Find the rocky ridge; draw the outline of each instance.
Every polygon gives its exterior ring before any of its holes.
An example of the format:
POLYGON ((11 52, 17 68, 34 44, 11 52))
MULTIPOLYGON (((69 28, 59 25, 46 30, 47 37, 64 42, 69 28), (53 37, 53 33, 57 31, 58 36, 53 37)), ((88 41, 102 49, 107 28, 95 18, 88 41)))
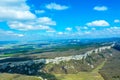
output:
POLYGON ((115 45, 113 44, 109 46, 105 46, 97 48, 93 50, 87 51, 86 53, 78 55, 74 55, 65 57, 57 57, 53 59, 46 59, 32 60, 24 61, 16 62, 12 62, 0 63, 0 72, 4 72, 15 73, 26 74, 31 75, 35 75, 44 71, 40 70, 47 64, 51 63, 54 64, 59 64, 62 60, 64 62, 65 61, 76 60, 80 60, 84 59, 82 58, 87 59, 85 58, 93 53, 95 53, 96 54, 101 52, 107 49, 110 49, 115 45))

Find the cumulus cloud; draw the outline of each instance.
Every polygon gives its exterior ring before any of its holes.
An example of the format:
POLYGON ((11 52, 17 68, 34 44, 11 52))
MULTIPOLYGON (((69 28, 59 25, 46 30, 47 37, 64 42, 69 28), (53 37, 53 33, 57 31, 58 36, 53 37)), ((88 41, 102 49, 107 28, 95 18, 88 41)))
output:
POLYGON ((21 37, 25 36, 22 34, 18 34, 11 31, 6 31, 6 34, 16 36, 21 37))
POLYGON ((0 28, 0 35, 13 36, 19 37, 23 37, 25 35, 23 34, 19 34, 12 31, 8 31, 2 30, 0 28))
POLYGON ((73 29, 71 27, 67 27, 66 29, 65 27, 65 30, 70 31, 73 29))
POLYGON ((47 30, 51 28, 48 26, 52 26, 56 25, 56 22, 51 20, 51 18, 46 17, 42 17, 40 18, 35 19, 37 20, 25 21, 27 22, 14 21, 8 22, 8 24, 10 27, 10 28, 18 30, 47 30))
POLYGON ((114 26, 114 27, 107 28, 99 31, 98 32, 96 31, 97 34, 103 36, 105 35, 107 37, 118 37, 120 34, 120 27, 118 27, 114 26))
POLYGON ((89 28, 85 26, 82 28, 87 30, 89 28))
POLYGON ((90 22, 85 25, 89 26, 109 26, 110 25, 107 21, 103 20, 97 20, 90 22))
POLYGON ((109 9, 105 6, 96 6, 92 9, 99 11, 105 11, 109 9))
POLYGON ((85 31, 84 34, 90 34, 92 32, 88 31, 85 31))
POLYGON ((96 30, 92 32, 91 31, 91 35, 94 37, 98 37, 96 38, 101 37, 118 37, 120 34, 120 27, 115 26, 113 27, 105 28, 101 30, 96 30))
POLYGON ((120 23, 120 20, 119 19, 115 19, 114 22, 116 23, 120 23))
POLYGON ((113 27, 112 27, 105 29, 109 32, 119 32, 120 34, 120 27, 115 26, 113 27))
POLYGON ((35 13, 38 14, 45 13, 45 10, 35 10, 35 13))
POLYGON ((82 30, 87 30, 89 28, 86 26, 76 26, 75 29, 76 27, 77 31, 82 30))
POLYGON ((92 30, 96 30, 96 28, 92 28, 92 30))
POLYGON ((83 31, 79 31, 75 34, 74 33, 74 37, 76 35, 77 36, 85 38, 85 37, 90 38, 98 38, 111 37, 118 37, 120 34, 120 27, 116 26, 112 27, 108 27, 103 29, 97 30, 95 28, 91 31, 92 30, 83 31))
POLYGON ((81 31, 81 27, 79 26, 77 26, 75 27, 77 31, 81 31))
POLYGON ((64 10, 70 8, 67 6, 54 3, 49 3, 51 4, 47 4, 45 7, 48 9, 55 10, 64 10))
POLYGON ((56 25, 56 22, 54 21, 52 21, 52 19, 48 17, 40 17, 42 18, 38 18, 37 23, 44 25, 56 25))
POLYGON ((46 32, 52 33, 56 32, 56 30, 51 28, 49 29, 47 29, 46 32))
MULTIPOLYGON (((8 25, 11 29, 22 30, 45 30, 50 29, 51 26, 55 26, 56 24, 56 22, 51 19, 52 18, 46 17, 38 17, 34 14, 31 12, 30 11, 30 7, 26 4, 26 0, 0 0, 0 21, 6 21, 8 25)), ((42 13, 45 11, 43 10, 39 10, 35 11, 35 13, 42 13)))
POLYGON ((65 33, 63 32, 58 32, 57 34, 61 35, 65 33))
MULTIPOLYGON (((106 27, 99 30, 95 28, 91 27, 91 30, 87 29, 88 30, 79 30, 78 28, 78 31, 72 33, 71 31, 71 33, 67 32, 62 32, 62 31, 54 33, 53 37, 54 36, 58 37, 62 37, 66 38, 64 37, 70 38, 74 38, 78 37, 85 38, 98 38, 111 37, 119 36, 120 34, 120 27, 115 26, 113 27, 106 27)), ((79 28, 80 28, 80 27, 79 26, 79 28)))
POLYGON ((6 20, 4 21, 9 20, 24 20, 35 19, 36 17, 34 14, 29 11, 30 7, 29 9, 29 5, 28 7, 25 2, 27 1, 25 0, 0 0, 0 20, 6 20))

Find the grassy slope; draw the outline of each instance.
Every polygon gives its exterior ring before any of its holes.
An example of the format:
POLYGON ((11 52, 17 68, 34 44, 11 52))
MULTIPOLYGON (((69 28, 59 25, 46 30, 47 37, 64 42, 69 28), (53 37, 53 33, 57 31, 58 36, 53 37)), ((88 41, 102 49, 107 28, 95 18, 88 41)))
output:
POLYGON ((80 72, 77 74, 55 74, 55 75, 58 79, 59 80, 104 80, 100 74, 98 73, 99 69, 101 69, 105 63, 107 61, 103 61, 100 65, 91 72, 80 72))
POLYGON ((113 49, 114 52, 112 57, 108 59, 107 60, 107 61, 100 71, 99 71, 104 78, 106 80, 120 80, 120 51, 113 49))
POLYGON ((0 80, 43 80, 37 77, 31 76, 22 75, 18 74, 12 74, 4 73, 0 73, 0 80))

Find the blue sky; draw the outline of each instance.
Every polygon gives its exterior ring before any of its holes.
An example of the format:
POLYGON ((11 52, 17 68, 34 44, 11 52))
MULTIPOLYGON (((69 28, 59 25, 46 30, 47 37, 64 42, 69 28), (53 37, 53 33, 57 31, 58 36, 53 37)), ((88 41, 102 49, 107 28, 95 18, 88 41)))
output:
POLYGON ((0 0, 0 40, 35 40, 48 39, 67 38, 81 38, 79 39, 86 38, 103 38, 116 37, 120 37, 120 9, 119 0, 0 0))

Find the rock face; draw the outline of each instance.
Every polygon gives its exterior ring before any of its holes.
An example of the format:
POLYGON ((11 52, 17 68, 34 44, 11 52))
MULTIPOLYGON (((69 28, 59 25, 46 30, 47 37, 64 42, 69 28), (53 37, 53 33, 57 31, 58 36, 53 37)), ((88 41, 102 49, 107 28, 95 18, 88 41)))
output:
MULTIPOLYGON (((84 65, 82 67, 81 64, 82 63, 84 63, 84 60, 89 62, 87 62, 87 66, 89 69, 88 65, 89 66, 92 68, 94 68, 94 64, 93 66, 92 63, 89 61, 93 60, 92 56, 91 56, 94 52, 94 55, 99 53, 107 49, 107 50, 114 46, 115 45, 110 45, 112 46, 106 46, 94 49, 94 50, 87 51, 87 52, 83 54, 70 56, 64 57, 57 57, 53 59, 46 59, 32 60, 17 62, 12 62, 0 63, 0 72, 4 72, 15 73, 25 74, 32 75, 38 74, 39 72, 43 72, 45 71, 41 69, 44 68, 45 65, 50 64, 56 64, 57 66, 57 63, 59 68, 59 64, 62 62, 68 62, 72 60, 77 60, 75 61, 79 60, 83 61, 81 62, 80 63, 78 66, 77 66, 78 62, 74 63, 76 62, 72 62, 72 63, 73 64, 69 65, 64 66, 64 65, 60 67, 60 69, 66 71, 65 73, 67 73, 66 69, 69 68, 72 70, 74 70, 74 68, 77 68, 80 70, 84 69, 85 68, 84 65), (80 69, 79 68, 80 65, 82 68, 83 69, 80 69), (76 67, 72 65, 76 65, 77 67, 76 67)), ((49 69, 52 71, 54 68, 49 69)))
POLYGON ((76 60, 81 60, 83 57, 85 59, 87 56, 92 54, 93 53, 97 53, 95 54, 102 52, 102 51, 107 49, 111 49, 111 47, 115 46, 113 45, 109 46, 106 46, 102 47, 92 50, 88 51, 85 53, 81 55, 76 55, 64 57, 57 57, 53 59, 46 59, 46 64, 51 63, 55 64, 59 64, 61 61, 65 61, 76 60))
POLYGON ((64 57, 57 57, 53 59, 46 59, 46 64, 47 64, 44 69, 47 73, 56 73, 60 74, 65 73, 63 74, 72 73, 77 73, 83 71, 88 72, 94 69, 95 68, 108 57, 109 57, 113 54, 109 52, 113 46, 112 45, 110 46, 105 46, 101 47, 88 51, 83 54, 70 56, 64 57))
POLYGON ((44 66, 45 60, 43 59, 39 60, 33 60, 32 62, 32 60, 20 62, 11 62, 13 63, 9 62, 0 64, 0 72, 4 72, 15 73, 25 74, 32 75, 36 74, 38 71, 40 69, 44 66))

